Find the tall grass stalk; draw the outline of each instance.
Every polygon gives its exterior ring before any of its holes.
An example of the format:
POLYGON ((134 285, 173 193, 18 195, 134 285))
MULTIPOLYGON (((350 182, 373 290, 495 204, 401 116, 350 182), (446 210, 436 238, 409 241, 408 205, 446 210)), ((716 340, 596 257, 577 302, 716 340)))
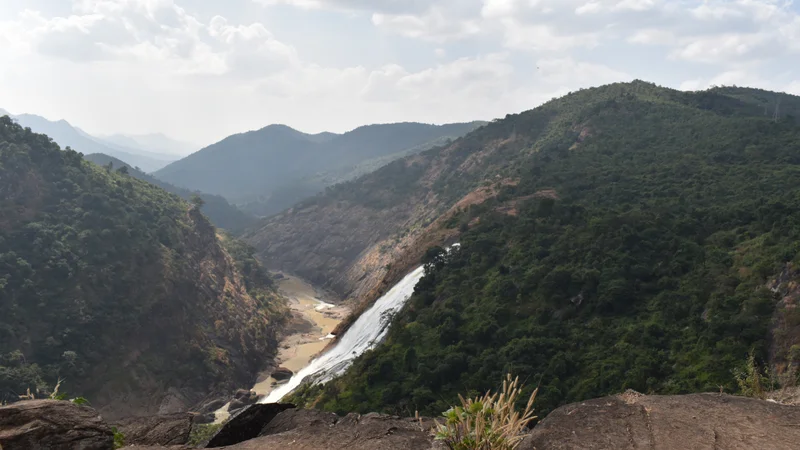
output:
POLYGON ((529 423, 536 418, 533 413, 533 405, 539 388, 533 391, 523 411, 517 411, 515 404, 520 397, 523 389, 519 382, 519 376, 513 379, 509 373, 503 383, 502 391, 495 393, 489 391, 481 397, 466 399, 459 394, 461 406, 456 406, 443 413, 445 423, 437 425, 435 432, 436 439, 442 441, 449 450, 515 450, 524 438, 523 432, 529 423))

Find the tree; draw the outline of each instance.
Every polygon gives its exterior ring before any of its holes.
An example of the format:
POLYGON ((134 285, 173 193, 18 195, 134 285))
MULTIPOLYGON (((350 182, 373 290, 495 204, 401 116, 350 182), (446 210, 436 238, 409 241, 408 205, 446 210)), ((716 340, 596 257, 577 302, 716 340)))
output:
POLYGON ((191 202, 194 207, 194 208, 199 210, 201 208, 205 205, 205 199, 204 201, 202 197, 196 194, 192 196, 191 201, 191 202))
POLYGON ((446 261, 447 251, 443 248, 439 246, 434 246, 429 248, 428 248, 421 261, 425 267, 426 273, 431 273, 442 268, 446 261))
POLYGON ((127 166, 122 166, 117 169, 117 173, 124 175, 128 175, 129 171, 127 166))

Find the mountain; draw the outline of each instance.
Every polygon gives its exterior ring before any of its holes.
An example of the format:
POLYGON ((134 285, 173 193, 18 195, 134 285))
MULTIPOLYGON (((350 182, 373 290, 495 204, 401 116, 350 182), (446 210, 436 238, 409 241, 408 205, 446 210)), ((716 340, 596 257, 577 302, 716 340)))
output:
POLYGON ((45 396, 62 380, 59 392, 85 396, 107 417, 183 410, 209 395, 229 393, 242 386, 249 386, 276 352, 276 335, 285 316, 285 302, 268 276, 254 260, 248 246, 219 234, 198 209, 164 190, 118 171, 104 169, 83 160, 80 153, 60 149, 49 137, 26 130, 6 116, 0 120, 0 342, 0 395, 4 401, 16 400, 29 389, 38 397, 45 396))
POLYGON ((83 155, 85 159, 101 166, 106 166, 110 163, 112 168, 116 169, 127 166, 129 175, 159 187, 170 193, 177 195, 185 200, 191 200, 196 195, 203 199, 204 203, 202 211, 215 226, 235 233, 243 230, 256 221, 255 217, 245 213, 229 203, 221 196, 192 191, 174 186, 162 181, 135 168, 121 160, 104 154, 83 155))
POLYGON ((411 149, 421 151, 446 138, 454 138, 469 132, 482 124, 482 122, 436 126, 417 123, 405 123, 365 126, 341 135, 330 133, 309 135, 283 125, 271 125, 260 130, 234 135, 201 150, 156 172, 155 176, 172 184, 224 196, 252 213, 264 216, 276 213, 323 190, 332 183, 346 180, 365 172, 363 164, 375 169, 377 160, 384 164, 407 153, 411 149))
POLYGON ((154 134, 132 135, 115 134, 108 136, 100 136, 99 139, 111 144, 124 147, 176 157, 182 157, 191 153, 197 149, 195 145, 187 142, 178 141, 160 133, 152 133, 154 134))
POLYGON ((175 160, 174 156, 142 151, 122 146, 110 145, 95 138, 64 120, 50 121, 40 116, 28 114, 11 115, 11 118, 24 127, 30 127, 34 132, 46 134, 64 148, 68 146, 77 151, 85 154, 98 153, 104 153, 126 161, 136 167, 148 172, 156 170, 175 160))
POLYGON ((458 393, 487 391, 508 371, 540 389, 536 409, 540 416, 563 404, 631 389, 651 393, 736 392, 751 350, 757 367, 768 368, 774 379, 789 385, 796 381, 800 358, 800 288, 800 147, 799 96, 736 88, 684 93, 639 81, 579 91, 526 112, 499 119, 445 146, 401 159, 266 220, 243 236, 270 266, 303 276, 350 298, 374 299, 422 262, 428 270, 381 345, 360 357, 341 379, 298 393, 291 402, 337 411, 439 414, 458 402, 458 393), (454 241, 462 245, 449 253, 441 249, 454 241), (779 115, 769 114, 780 99, 779 115))

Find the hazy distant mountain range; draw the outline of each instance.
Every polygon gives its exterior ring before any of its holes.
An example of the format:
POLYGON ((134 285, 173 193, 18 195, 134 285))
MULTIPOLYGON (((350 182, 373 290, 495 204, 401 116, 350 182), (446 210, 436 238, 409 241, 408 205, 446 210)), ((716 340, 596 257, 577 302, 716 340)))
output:
POLYGON ((434 125, 419 123, 399 123, 362 126, 344 134, 324 133, 309 135, 283 125, 270 125, 259 130, 233 135, 169 165, 154 173, 156 177, 175 185, 221 195, 254 214, 264 216, 276 213, 337 183, 352 179, 406 155, 420 152, 459 137, 481 126, 486 122, 471 122, 442 125, 434 125))
POLYGON ((132 149, 137 149, 143 151, 153 152, 164 155, 174 156, 180 158, 198 150, 198 146, 190 143, 175 140, 160 133, 152 133, 154 134, 136 135, 130 135, 116 134, 105 136, 99 136, 104 142, 132 149))
POLYGON ((63 148, 68 146, 84 154, 101 153, 109 155, 122 160, 134 167, 138 167, 145 172, 151 172, 159 169, 176 160, 191 151, 192 145, 173 140, 161 134, 137 136, 114 135, 104 138, 93 136, 74 126, 65 120, 51 121, 43 117, 31 114, 25 114, 13 115, 4 110, 0 109, 0 115, 8 115, 22 126, 31 128, 34 132, 46 134, 63 148))

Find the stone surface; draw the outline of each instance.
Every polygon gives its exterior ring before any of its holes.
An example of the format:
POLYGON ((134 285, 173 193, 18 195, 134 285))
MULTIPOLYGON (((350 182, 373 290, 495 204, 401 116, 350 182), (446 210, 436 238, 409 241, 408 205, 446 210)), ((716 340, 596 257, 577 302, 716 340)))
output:
POLYGON ((79 406, 67 401, 45 400, 31 400, 0 407, 0 447, 4 450, 29 450, 33 449, 50 450, 113 450, 113 434, 110 428, 93 408, 86 406, 79 406))
POLYGON ((213 423, 216 419, 216 414, 213 412, 207 412, 209 413, 196 414, 194 415, 193 424, 206 424, 213 423))
POLYGON ((237 410, 239 410, 245 406, 247 406, 242 401, 237 399, 233 399, 229 404, 228 409, 227 407, 228 412, 233 412, 237 410))
POLYGON ((284 367, 280 367, 275 369, 271 375, 274 379, 279 381, 286 380, 290 379, 294 373, 290 370, 284 367))
POLYGON ((800 448, 800 408, 755 399, 715 394, 698 394, 679 396, 646 396, 630 391, 624 394, 572 404, 556 409, 537 425, 517 450, 574 450, 625 449, 694 450, 795 450, 800 448))
POLYGON ((256 404, 249 406, 228 420, 220 430, 210 439, 204 448, 213 448, 236 444, 257 437, 268 423, 269 424, 279 413, 296 406, 289 404, 256 404))
POLYGON ((124 435, 125 445, 182 445, 188 443, 194 416, 188 413, 177 413, 175 414, 161 415, 146 417, 136 417, 123 419, 111 425, 124 435))
POLYGON ((442 448, 434 441, 430 431, 433 426, 433 421, 429 419, 420 424, 417 420, 374 414, 363 415, 351 414, 343 418, 330 413, 312 410, 290 409, 279 414, 266 426, 259 437, 226 448, 233 450, 263 450, 270 449, 293 450, 425 450, 442 448))
POLYGON ((214 399, 206 402, 201 405, 197 410, 200 412, 205 413, 214 412, 223 407, 227 402, 227 400, 220 398, 214 399))

